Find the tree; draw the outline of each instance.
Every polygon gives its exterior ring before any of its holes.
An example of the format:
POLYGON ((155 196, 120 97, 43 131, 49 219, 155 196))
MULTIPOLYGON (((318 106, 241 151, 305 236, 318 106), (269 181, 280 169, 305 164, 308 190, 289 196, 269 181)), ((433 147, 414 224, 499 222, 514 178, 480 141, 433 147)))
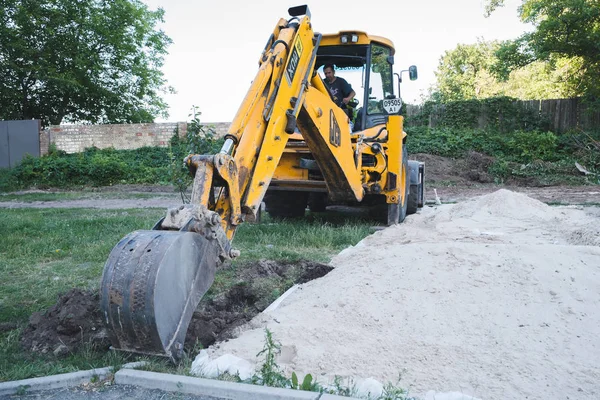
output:
POLYGON ((171 40, 155 26, 163 20, 163 10, 151 11, 140 0, 0 0, 0 81, 0 119, 40 119, 43 125, 58 124, 64 121, 73 122, 107 123, 152 122, 155 116, 166 116, 166 104, 161 97, 169 89, 160 69, 171 40))
MULTIPOLYGON (((497 52, 498 62, 493 68, 495 74, 505 80, 512 71, 536 61, 544 61, 552 64, 568 62, 571 66, 565 78, 574 90, 583 95, 600 96, 600 82, 597 78, 600 73, 600 7, 599 0, 524 0, 519 10, 521 20, 533 24, 535 29, 514 40, 504 42, 497 52)), ((496 8, 503 5, 503 0, 489 0, 486 8, 490 13, 496 8)))
POLYGON ((552 63, 544 61, 534 61, 520 68, 509 71, 505 79, 499 79, 493 72, 499 61, 497 55, 501 48, 501 42, 486 42, 479 39, 478 43, 469 45, 460 44, 454 49, 446 52, 442 57, 435 75, 437 79, 434 97, 443 102, 504 96, 525 100, 569 97, 577 95, 577 91, 565 76, 572 76, 572 71, 580 68, 579 64, 570 59, 558 58, 552 63))
POLYGON ((440 60, 437 71, 435 73, 437 81, 437 90, 439 93, 442 101, 450 101, 463 100, 482 97, 486 97, 482 91, 489 91, 490 80, 495 80, 490 77, 489 68, 494 60, 494 53, 498 46, 497 42, 485 42, 481 40, 478 43, 470 45, 460 44, 454 49, 444 53, 440 60))

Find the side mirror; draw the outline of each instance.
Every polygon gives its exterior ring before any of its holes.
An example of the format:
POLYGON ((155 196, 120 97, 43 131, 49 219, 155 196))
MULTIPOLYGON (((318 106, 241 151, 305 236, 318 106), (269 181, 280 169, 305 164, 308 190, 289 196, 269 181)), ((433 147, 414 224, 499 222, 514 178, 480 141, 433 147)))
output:
POLYGON ((409 79, 412 81, 416 80, 418 77, 417 67, 414 65, 413 65, 409 67, 409 79))

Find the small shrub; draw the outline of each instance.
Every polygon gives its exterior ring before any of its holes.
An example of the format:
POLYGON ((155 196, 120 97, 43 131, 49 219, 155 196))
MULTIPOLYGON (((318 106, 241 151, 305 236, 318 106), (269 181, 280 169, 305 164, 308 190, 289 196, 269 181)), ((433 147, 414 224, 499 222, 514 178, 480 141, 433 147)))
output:
POLYGON ((514 152, 514 158, 522 162, 531 162, 535 160, 554 161, 558 159, 557 150, 557 138, 555 134, 551 132, 523 131, 518 131, 510 133, 506 145, 506 153, 510 152, 514 152))

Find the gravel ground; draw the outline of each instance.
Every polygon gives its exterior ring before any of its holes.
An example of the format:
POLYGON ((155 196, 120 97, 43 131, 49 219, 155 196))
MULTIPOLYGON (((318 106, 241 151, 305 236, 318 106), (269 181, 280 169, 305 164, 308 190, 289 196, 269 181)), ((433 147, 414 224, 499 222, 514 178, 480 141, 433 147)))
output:
POLYGON ((18 399, 71 400, 172 400, 222 400, 214 397, 191 395, 175 392, 169 392, 153 389, 145 389, 130 385, 112 385, 89 390, 80 387, 49 390, 29 393, 22 395, 10 395, 0 396, 0 400, 18 399))

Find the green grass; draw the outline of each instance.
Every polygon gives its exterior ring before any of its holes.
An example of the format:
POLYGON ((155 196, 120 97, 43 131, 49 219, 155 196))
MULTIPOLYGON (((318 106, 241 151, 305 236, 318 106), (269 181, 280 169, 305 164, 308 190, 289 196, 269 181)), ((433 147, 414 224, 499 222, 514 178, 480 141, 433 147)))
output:
POLYGON ((0 322, 21 321, 33 312, 46 308, 55 302, 58 294, 74 287, 85 289, 97 289, 104 262, 113 246, 128 232, 144 227, 149 227, 164 214, 162 209, 107 210, 75 209, 2 209, 0 213, 0 224, 9 235, 0 235, 0 274, 11 278, 4 283, 0 291, 0 322))
POLYGON ((43 192, 21 193, 16 193, 0 194, 0 202, 18 201, 23 202, 48 201, 88 200, 113 199, 153 199, 159 197, 164 197, 177 199, 177 194, 169 195, 153 193, 138 193, 106 192, 72 191, 66 192, 43 192))
POLYGON ((103 265, 110 251, 122 236, 135 229, 150 226, 160 217, 163 211, 155 209, 111 210, 65 209, 1 209, 0 214, 0 225, 5 233, 0 238, 0 274, 5 278, 0 289, 0 322, 14 322, 21 328, 0 334, 0 381, 22 379, 35 376, 61 373, 104 366, 115 357, 124 357, 120 355, 95 353, 91 348, 61 360, 49 356, 31 355, 23 353, 18 344, 19 333, 33 312, 44 310, 56 302, 58 295, 74 287, 85 289, 98 289, 103 265))
MULTIPOLYGON (((20 349, 18 343, 20 331, 26 326, 29 316, 34 312, 45 310, 56 302, 59 295, 74 287, 89 290, 98 290, 103 266, 113 246, 127 233, 140 229, 150 229, 164 213, 164 209, 138 209, 116 210, 88 209, 0 209, 0 225, 4 234, 0 236, 0 274, 3 278, 0 288, 0 323, 16 323, 19 329, 0 333, 0 381, 14 380, 104 366, 119 361, 124 355, 98 353, 88 349, 64 359, 57 359, 51 355, 27 354, 20 349)), ((242 251, 242 255, 233 266, 241 266, 246 262, 263 258, 292 261, 302 259, 325 262, 345 247, 355 244, 370 233, 372 222, 341 215, 316 214, 299 221, 274 222, 266 216, 261 224, 244 224, 238 229, 233 245, 242 251)), ((236 277, 234 268, 225 270, 217 275, 214 287, 225 287, 236 277)))
POLYGON ((355 244, 370 233, 371 221, 329 214, 311 214, 306 218, 301 220, 275 221, 264 215, 261 224, 244 224, 238 229, 233 243, 234 247, 241 250, 242 254, 238 261, 251 261, 263 258, 278 260, 294 261, 304 259, 322 262, 327 262, 342 249, 355 244))

